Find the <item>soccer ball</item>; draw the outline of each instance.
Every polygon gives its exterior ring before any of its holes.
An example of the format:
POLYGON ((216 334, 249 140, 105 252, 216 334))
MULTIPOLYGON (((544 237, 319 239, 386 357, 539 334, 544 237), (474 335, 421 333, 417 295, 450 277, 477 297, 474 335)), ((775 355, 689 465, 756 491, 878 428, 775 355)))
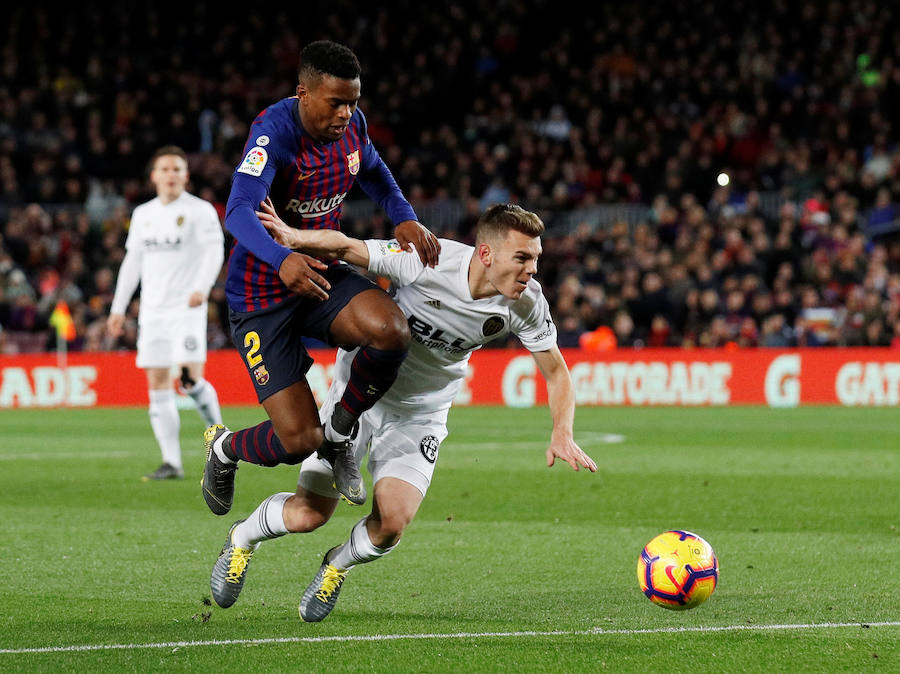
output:
POLYGON ((637 577, 640 588, 650 601, 659 606, 674 610, 683 610, 693 608, 704 602, 714 592, 718 577, 718 562, 714 550, 706 540, 691 532, 679 530, 670 530, 655 536, 642 550, 637 563, 637 577))

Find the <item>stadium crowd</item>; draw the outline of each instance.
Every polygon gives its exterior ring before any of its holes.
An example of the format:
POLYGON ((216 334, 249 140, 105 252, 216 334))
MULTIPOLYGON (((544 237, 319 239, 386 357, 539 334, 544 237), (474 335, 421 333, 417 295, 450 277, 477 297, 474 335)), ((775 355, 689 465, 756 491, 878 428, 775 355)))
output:
MULTIPOLYGON (((895 201, 900 191, 900 146, 893 120, 900 116, 900 13, 889 4, 865 1, 793 3, 786 0, 603 4, 577 20, 552 2, 461 1, 431 6, 405 1, 378 8, 339 0, 298 9, 247 11, 239 20, 204 1, 179 7, 176 15, 157 3, 86 4, 56 8, 40 1, 12 7, 5 22, 0 80, 0 353, 55 348, 48 317, 60 298, 71 308, 77 331, 71 349, 134 348, 136 323, 114 343, 103 333, 132 208, 152 196, 145 165, 158 146, 175 143, 189 152, 192 192, 210 201, 222 213, 252 118, 267 105, 293 93, 299 48, 323 36, 351 45, 363 64, 363 100, 371 137, 414 207, 462 213, 436 232, 469 241, 478 212, 494 202, 513 201, 539 213, 548 225, 539 274, 560 329, 560 346, 576 346, 601 330, 621 346, 727 346, 900 345, 900 228, 895 201), (594 216, 609 204, 645 205, 637 220, 600 221, 594 216)), ((223 290, 218 286, 211 297, 210 348, 230 347, 223 290)), ((349 208, 344 230, 355 236, 385 236, 389 229, 380 212, 357 218, 349 208)))

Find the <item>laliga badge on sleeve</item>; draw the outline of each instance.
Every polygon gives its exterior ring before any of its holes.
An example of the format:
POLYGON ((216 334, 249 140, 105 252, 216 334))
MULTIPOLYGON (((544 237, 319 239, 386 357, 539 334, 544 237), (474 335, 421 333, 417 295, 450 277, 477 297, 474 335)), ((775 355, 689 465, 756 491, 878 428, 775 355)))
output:
POLYGON ((258 145, 249 150, 238 169, 237 172, 259 177, 262 173, 268 159, 268 155, 266 150, 258 145))
POLYGON ((388 241, 380 242, 379 247, 382 255, 386 255, 396 253, 402 253, 403 251, 399 243, 395 240, 390 240, 388 241))

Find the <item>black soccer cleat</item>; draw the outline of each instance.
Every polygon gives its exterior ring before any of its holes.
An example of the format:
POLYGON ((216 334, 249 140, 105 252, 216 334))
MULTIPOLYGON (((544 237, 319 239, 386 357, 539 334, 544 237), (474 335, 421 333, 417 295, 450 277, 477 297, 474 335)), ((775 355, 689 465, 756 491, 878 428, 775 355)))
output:
POLYGON ((207 428, 204 434, 204 442, 206 450, 206 461, 203 476, 201 480, 201 488, 204 499, 210 510, 217 515, 226 515, 233 505, 235 471, 239 468, 237 464, 228 464, 221 461, 214 450, 216 446, 220 446, 233 433, 223 425, 217 424, 207 428))
POLYGON ((159 466, 156 470, 151 473, 147 474, 142 477, 142 481, 146 482, 159 480, 176 479, 182 479, 184 476, 183 470, 177 468, 171 464, 166 462, 159 466))

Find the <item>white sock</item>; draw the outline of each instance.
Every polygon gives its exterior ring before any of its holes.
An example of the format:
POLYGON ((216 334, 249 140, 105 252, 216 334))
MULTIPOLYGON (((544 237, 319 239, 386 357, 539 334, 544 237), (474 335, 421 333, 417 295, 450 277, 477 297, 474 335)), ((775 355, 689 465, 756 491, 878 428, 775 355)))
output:
POLYGON ((213 450, 219 460, 225 464, 234 465, 236 462, 225 454, 223 446, 224 442, 233 436, 233 432, 229 431, 222 434, 213 444, 213 450))
POLYGON ((330 564, 341 570, 347 570, 358 564, 367 563, 383 556, 393 550, 396 545, 388 548, 379 548, 372 543, 368 534, 366 526, 367 518, 363 517, 353 528, 349 540, 339 548, 335 552, 329 560, 330 564))
POLYGON ((283 511, 286 500, 294 494, 290 492, 281 492, 273 495, 264 500, 248 518, 236 527, 232 535, 232 540, 236 546, 247 549, 257 547, 260 542, 282 536, 289 533, 283 519, 283 511))
POLYGON ((325 423, 323 427, 325 438, 330 441, 335 442, 341 442, 347 440, 351 436, 341 434, 333 428, 330 417, 325 423))
POLYGON ((165 390, 149 390, 150 405, 149 412, 151 427, 161 450, 163 461, 179 469, 183 468, 182 463, 179 434, 180 428, 180 418, 175 401, 174 392, 170 389, 165 390))
POLYGON ((194 400, 198 412, 208 426, 222 423, 222 417, 219 403, 216 391, 212 385, 205 378, 201 378, 195 382, 193 387, 184 391, 194 400))

